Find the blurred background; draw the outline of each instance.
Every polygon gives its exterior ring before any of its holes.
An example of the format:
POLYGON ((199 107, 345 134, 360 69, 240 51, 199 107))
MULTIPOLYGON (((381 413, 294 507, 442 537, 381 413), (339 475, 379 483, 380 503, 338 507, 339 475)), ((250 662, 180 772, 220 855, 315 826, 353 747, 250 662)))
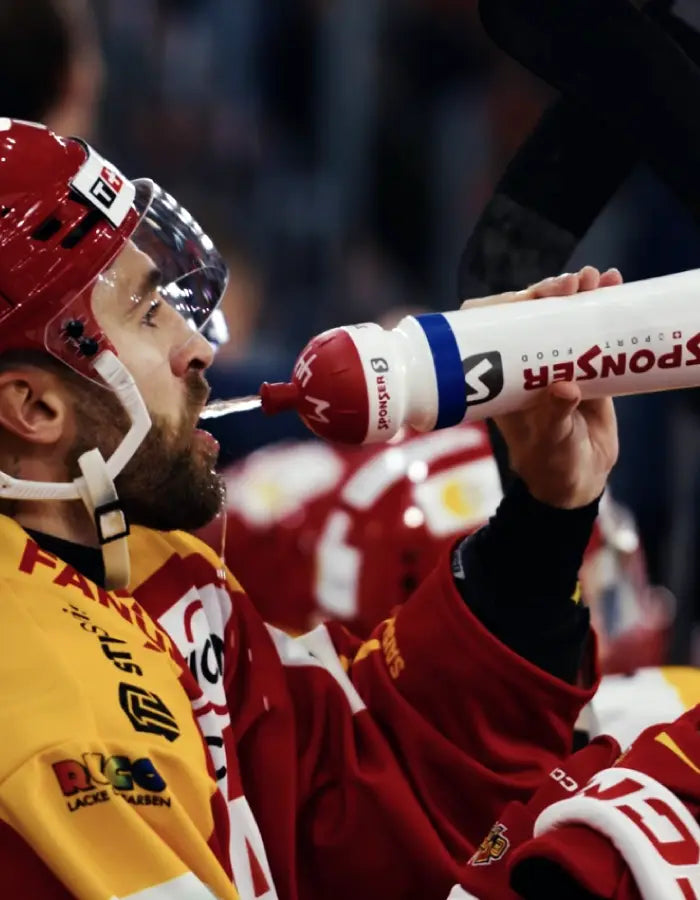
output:
MULTIPOLYGON (((453 309, 457 306, 456 267, 467 236, 503 167, 554 95, 491 45, 478 22, 475 0, 2 0, 0 7, 1 54, 15 84, 3 75, 3 113, 48 119, 61 131, 88 133, 103 152, 130 176, 149 175, 178 197, 204 222, 232 266, 232 279, 225 306, 232 342, 220 351, 211 379, 218 396, 253 393, 262 380, 287 379, 298 351, 312 334, 332 325, 380 318, 397 308, 453 309), (48 8, 59 7, 72 21, 66 36, 48 8), (63 75, 36 72, 39 59, 63 75), (23 107, 17 112, 19 78, 23 107)), ((697 392, 620 400, 621 456, 613 483, 614 493, 637 517, 653 580, 671 587, 680 603, 672 657, 700 660, 693 629, 699 615, 699 437, 697 392)), ((700 266, 700 236, 685 212, 644 168, 637 169, 597 222, 570 264, 616 265, 629 281, 700 266)), ((225 461, 235 460, 261 444, 286 436, 305 436, 291 416, 272 420, 253 414, 219 420, 225 461)))

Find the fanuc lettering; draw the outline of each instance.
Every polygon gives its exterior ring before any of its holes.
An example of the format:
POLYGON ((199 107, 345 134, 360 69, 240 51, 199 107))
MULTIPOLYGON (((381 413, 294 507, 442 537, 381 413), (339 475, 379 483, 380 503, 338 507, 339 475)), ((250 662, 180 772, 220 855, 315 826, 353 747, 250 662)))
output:
POLYGON ((28 537, 19 564, 19 571, 25 574, 32 575, 38 567, 56 571, 56 575, 52 579, 53 584, 67 589, 68 593, 74 596, 77 590, 84 597, 98 603, 103 607, 113 609, 126 621, 137 626, 143 633, 147 639, 143 647, 160 652, 168 652, 175 658, 175 652, 171 642, 165 631, 152 621, 147 619, 144 611, 127 590, 119 590, 107 591, 87 580, 71 566, 63 564, 57 557, 45 551, 32 539, 28 537))
POLYGON ((674 343, 670 350, 658 354, 648 348, 642 348, 632 352, 622 351, 614 353, 604 352, 598 344, 591 347, 581 354, 576 359, 523 370, 523 390, 537 390, 557 381, 584 381, 624 375, 629 372, 633 374, 643 374, 655 368, 665 370, 675 369, 684 366, 700 365, 700 331, 684 343, 674 343))

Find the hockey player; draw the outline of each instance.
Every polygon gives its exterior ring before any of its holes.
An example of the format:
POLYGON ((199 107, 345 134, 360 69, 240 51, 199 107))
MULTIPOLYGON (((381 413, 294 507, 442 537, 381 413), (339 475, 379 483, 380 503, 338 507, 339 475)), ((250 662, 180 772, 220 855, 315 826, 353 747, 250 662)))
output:
MULTIPOLYGON (((12 897, 151 898, 437 898, 445 897, 488 826, 507 802, 524 802, 569 751, 573 723, 595 687, 595 673, 580 677, 590 638, 587 612, 572 599, 577 573, 617 445, 611 402, 581 401, 576 385, 556 384, 537 409, 501 420, 518 480, 489 525, 445 555, 406 605, 362 643, 333 625, 296 640, 265 626, 220 559, 196 538, 170 529, 199 527, 217 510, 222 496, 214 442, 194 427, 208 392, 204 375, 212 350, 197 333, 222 294, 226 272, 210 239, 172 197, 149 181, 130 181, 82 141, 59 139, 39 126, 4 119, 0 121, 0 482, 0 569, 3 578, 0 785, 0 888, 12 897)), ((523 297, 566 294, 619 282, 619 275, 587 269, 531 288, 523 297)))
POLYGON ((292 633, 303 633, 329 617, 343 623, 355 634, 363 638, 409 596, 430 572, 447 544, 485 524, 503 498, 498 472, 485 429, 481 424, 468 423, 429 434, 403 433, 388 444, 349 448, 317 441, 285 442, 264 447, 224 471, 227 508, 199 534, 225 559, 266 621, 292 633), (284 590, 278 589, 282 572, 284 590))

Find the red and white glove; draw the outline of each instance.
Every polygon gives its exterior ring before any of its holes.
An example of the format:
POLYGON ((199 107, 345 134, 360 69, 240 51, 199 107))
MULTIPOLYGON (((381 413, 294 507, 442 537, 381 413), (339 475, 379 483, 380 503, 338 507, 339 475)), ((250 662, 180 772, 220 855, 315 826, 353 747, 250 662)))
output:
POLYGON ((618 900, 700 900, 700 705, 668 725, 656 725, 646 730, 614 765, 597 772, 582 790, 543 809, 535 822, 534 837, 515 851, 510 867, 510 885, 526 900, 560 896, 573 900, 592 898, 618 900))

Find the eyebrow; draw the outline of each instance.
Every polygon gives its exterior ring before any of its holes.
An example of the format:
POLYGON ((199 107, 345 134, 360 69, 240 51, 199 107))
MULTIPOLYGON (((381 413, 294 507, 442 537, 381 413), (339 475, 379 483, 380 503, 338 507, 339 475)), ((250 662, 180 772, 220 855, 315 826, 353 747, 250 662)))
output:
POLYGON ((150 295, 154 290, 162 284, 163 274, 159 268, 152 266, 141 280, 138 287, 132 296, 136 301, 130 309, 137 309, 150 295))

